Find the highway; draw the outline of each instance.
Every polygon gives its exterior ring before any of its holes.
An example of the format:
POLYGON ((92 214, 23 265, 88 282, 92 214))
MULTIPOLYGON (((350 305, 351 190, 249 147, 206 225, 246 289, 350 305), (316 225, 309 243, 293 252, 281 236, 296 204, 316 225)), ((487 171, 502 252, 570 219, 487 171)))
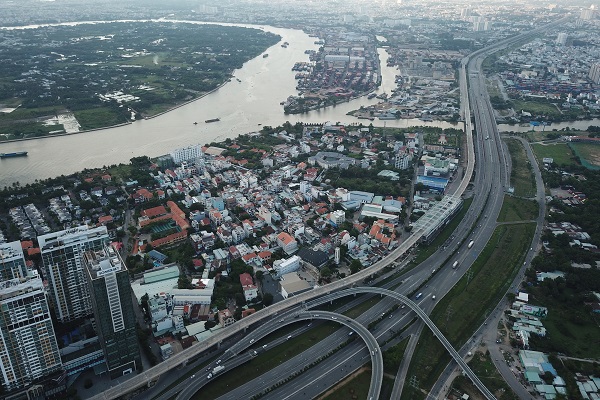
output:
MULTIPOLYGON (((456 250, 456 256, 462 264, 472 262, 477 253, 483 248, 495 226, 495 218, 502 204, 503 190, 508 178, 506 167, 508 163, 490 109, 489 101, 484 103, 485 83, 478 73, 481 63, 475 64, 469 63, 468 71, 471 79, 470 96, 472 102, 475 95, 473 110, 478 133, 492 132, 491 140, 485 140, 480 133, 476 149, 471 130, 467 129, 468 152, 467 157, 469 161, 466 173, 456 193, 459 197, 466 190, 475 167, 477 167, 475 182, 477 188, 471 208, 452 240, 421 267, 414 269, 413 273, 426 273, 433 263, 439 270, 447 258, 456 250), (475 245, 469 255, 465 254, 465 246, 461 239, 474 228, 476 229, 470 239, 475 241, 475 245), (479 226, 474 225, 485 206, 486 210, 479 226), (476 159, 475 151, 480 161, 475 165, 472 161, 476 159), (498 184, 498 177, 502 181, 502 185, 498 184)), ((346 278, 287 299, 277 303, 239 321, 202 342, 139 374, 123 383, 93 397, 95 399, 113 399, 124 395, 157 380, 162 374, 183 364, 221 343, 225 340, 238 334, 266 318, 271 318, 288 308, 301 304, 310 300, 359 283, 389 265, 419 242, 425 230, 416 228, 413 234, 387 257, 372 266, 346 278)), ((446 269, 445 276, 456 278, 440 283, 435 290, 443 296, 460 276, 457 271, 446 269)), ((511 43, 511 39, 497 43, 494 47, 498 49, 511 43)), ((470 118, 466 118, 466 124, 470 127, 470 118)), ((484 49, 473 54, 484 54, 484 49)), ((547 27, 534 30, 539 31, 547 27)))
MULTIPOLYGON (((239 352, 244 351, 266 336, 288 325, 304 320, 327 320, 347 326, 359 336, 367 346, 368 351, 371 355, 372 373, 368 399, 375 400, 379 398, 383 376, 383 359, 381 350, 377 341, 370 331, 358 322, 341 314, 324 311, 297 311, 263 325, 258 329, 230 348, 230 351, 226 353, 230 358, 226 360, 225 356, 216 361, 207 368, 206 372, 220 365, 225 366, 224 372, 236 367, 252 358, 252 353, 246 353, 239 357, 239 352), (235 360, 241 357, 240 361, 235 360)), ((177 397, 176 400, 188 400, 203 386, 209 382, 212 377, 202 375, 191 379, 177 397)), ((308 367, 310 363, 317 358, 305 358, 305 366, 308 367)), ((250 398, 249 397, 235 397, 237 398, 250 398)))

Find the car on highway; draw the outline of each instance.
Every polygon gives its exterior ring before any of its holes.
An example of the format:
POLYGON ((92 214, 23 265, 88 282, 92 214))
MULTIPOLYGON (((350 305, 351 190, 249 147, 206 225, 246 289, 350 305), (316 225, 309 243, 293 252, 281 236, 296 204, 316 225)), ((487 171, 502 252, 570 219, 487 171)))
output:
POLYGON ((252 344, 255 342, 255 339, 251 339, 249 343, 252 344))

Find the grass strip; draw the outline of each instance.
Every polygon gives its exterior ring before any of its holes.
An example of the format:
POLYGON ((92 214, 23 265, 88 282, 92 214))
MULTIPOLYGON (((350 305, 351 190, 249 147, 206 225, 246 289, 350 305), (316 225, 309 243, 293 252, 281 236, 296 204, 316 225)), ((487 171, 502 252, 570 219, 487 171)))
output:
MULTIPOLYGON (((481 352, 476 353, 468 364, 471 368, 484 384, 495 396, 499 400, 518 400, 518 398, 501 376, 492 361, 489 353, 487 350, 485 353, 481 352)), ((476 399, 480 396, 479 391, 466 376, 461 375, 454 380, 452 389, 456 389, 460 393, 466 393, 476 399)))
POLYGON ((539 208, 538 203, 534 200, 521 199, 510 196, 504 196, 503 205, 498 218, 498 222, 514 222, 521 221, 534 220, 538 217, 539 208))
POLYGON ((523 146, 518 140, 514 139, 505 140, 512 160, 511 179, 511 183, 514 189, 514 193, 516 196, 531 197, 535 195, 535 180, 533 174, 533 170, 523 146))
POLYGON ((338 324, 328 322, 296 337, 290 339, 280 345, 261 353, 256 357, 241 367, 235 369, 235 373, 229 372, 216 377, 213 381, 194 396, 193 399, 200 399, 204 400, 215 399, 269 371, 288 360, 303 352, 328 336, 334 334, 341 326, 338 324))
MULTIPOLYGON (((473 333, 506 292, 522 264, 523 257, 529 246, 535 230, 535 224, 519 224, 517 225, 505 225, 497 227, 488 243, 471 268, 471 272, 466 274, 437 305, 431 314, 431 318, 455 348, 459 348, 473 333)), ((416 376, 420 388, 431 388, 451 358, 440 343, 429 331, 424 331, 412 359, 408 373, 409 379, 416 376)), ((403 400, 410 398, 410 391, 405 391, 402 396, 403 400)), ((419 390, 416 398, 425 398, 419 390)))

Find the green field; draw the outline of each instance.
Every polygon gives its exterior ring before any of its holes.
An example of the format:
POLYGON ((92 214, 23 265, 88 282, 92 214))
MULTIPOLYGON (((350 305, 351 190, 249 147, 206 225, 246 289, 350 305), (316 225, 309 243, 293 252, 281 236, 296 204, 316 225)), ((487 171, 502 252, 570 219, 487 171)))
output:
MULTIPOLYGON (((331 390, 327 392, 322 396, 317 398, 319 400, 360 400, 367 399, 368 392, 370 387, 371 371, 370 369, 363 368, 356 374, 342 381, 331 390)), ((384 376, 380 396, 380 400, 385 400, 390 399, 391 392, 394 382, 390 377, 384 376)))
MULTIPOLYGON (((280 345, 261 353, 251 361, 234 370, 214 378, 210 385, 205 386, 202 390, 195 395, 193 399, 202 400, 215 399, 251 380, 267 372, 277 368, 278 365, 303 352, 328 336, 333 334, 339 329, 340 325, 327 322, 303 334, 293 338, 280 345)), ((259 346, 263 342, 258 342, 259 346)), ((271 339, 272 335, 267 338, 271 339)))
POLYGON ((555 144, 550 144, 546 145, 538 144, 533 144, 531 145, 534 152, 539 163, 541 164, 543 158, 553 158, 554 162, 559 166, 577 165, 572 151, 566 143, 557 143, 555 144))
POLYGON ((535 195, 535 181, 532 171, 532 167, 529 162, 524 148, 520 142, 514 139, 505 139, 512 161, 511 180, 511 184, 514 188, 514 196, 531 197, 535 195))
POLYGON ((600 145, 596 144, 588 143, 571 143, 570 145, 580 157, 586 161, 590 164, 595 167, 600 167, 600 145))
MULTIPOLYGON (((490 240, 471 268, 472 276, 470 280, 466 274, 437 305, 431 314, 431 318, 456 349, 462 346, 506 292, 522 264, 523 257, 529 246, 535 230, 535 224, 518 224, 516 225, 504 225, 497 227, 490 240)), ((431 388, 451 358, 430 331, 423 331, 411 362, 407 376, 417 376, 420 388, 431 388)), ((403 400, 411 398, 406 390, 402 396, 403 400)), ((425 398, 418 391, 416 399, 425 398)))
MULTIPOLYGON (((490 357, 489 352, 483 353, 478 351, 468 364, 471 368, 484 384, 495 396, 499 400, 517 400, 518 398, 506 383, 495 367, 490 357)), ((461 393, 465 392, 471 396, 477 398, 480 394, 479 390, 475 387, 467 377, 463 376, 458 376, 453 383, 453 388, 455 388, 461 393)))
POLYGON ((409 341, 410 337, 407 337, 399 343, 391 347, 383 352, 384 372, 392 375, 396 375, 401 363, 404 356, 405 351, 409 341))
POLYGON ((542 321, 547 331, 547 336, 543 338, 534 338, 535 350, 564 353, 571 357, 582 358, 592 358, 596 359, 600 357, 600 315, 585 310, 582 306, 575 306, 571 304, 566 304, 555 294, 546 294, 539 288, 535 288, 533 292, 536 299, 536 304, 542 305, 548 308, 548 316, 542 321))
POLYGON ((498 218, 498 222, 511 222, 533 220, 537 218, 539 209, 537 202, 533 200, 520 199, 510 196, 505 196, 501 210, 498 218))
POLYGON ((561 115, 561 114, 554 104, 544 102, 534 101, 512 100, 513 109, 518 113, 522 111, 531 113, 533 117, 541 116, 543 115, 549 117, 557 117, 561 115))
POLYGON ((382 300, 380 296, 375 296, 366 301, 363 302, 355 307, 354 307, 347 311, 342 313, 350 318, 354 319, 361 315, 377 304, 378 302, 382 300))
POLYGON ((74 114, 81 126, 82 130, 95 129, 120 124, 124 123, 128 121, 121 115, 108 107, 98 107, 100 108, 86 109, 88 110, 75 111, 74 114))

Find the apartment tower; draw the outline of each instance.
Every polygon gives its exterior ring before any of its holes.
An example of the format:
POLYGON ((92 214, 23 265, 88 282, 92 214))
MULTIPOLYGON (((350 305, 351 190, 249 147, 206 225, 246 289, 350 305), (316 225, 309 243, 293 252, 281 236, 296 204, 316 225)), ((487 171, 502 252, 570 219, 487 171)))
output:
POLYGON ((92 308, 88 284, 85 278, 83 263, 83 255, 86 251, 100 250, 109 241, 107 228, 103 226, 92 228, 85 226, 38 236, 38 240, 41 252, 45 277, 48 283, 49 295, 55 310, 57 319, 62 322, 67 322, 92 314, 92 308))
POLYGON ((104 246, 101 250, 84 252, 83 259, 85 274, 89 287, 96 328, 105 357, 108 370, 110 377, 114 379, 134 371, 141 365, 141 361, 136 332, 136 317, 134 313, 130 282, 127 268, 119 254, 112 246, 104 246))

